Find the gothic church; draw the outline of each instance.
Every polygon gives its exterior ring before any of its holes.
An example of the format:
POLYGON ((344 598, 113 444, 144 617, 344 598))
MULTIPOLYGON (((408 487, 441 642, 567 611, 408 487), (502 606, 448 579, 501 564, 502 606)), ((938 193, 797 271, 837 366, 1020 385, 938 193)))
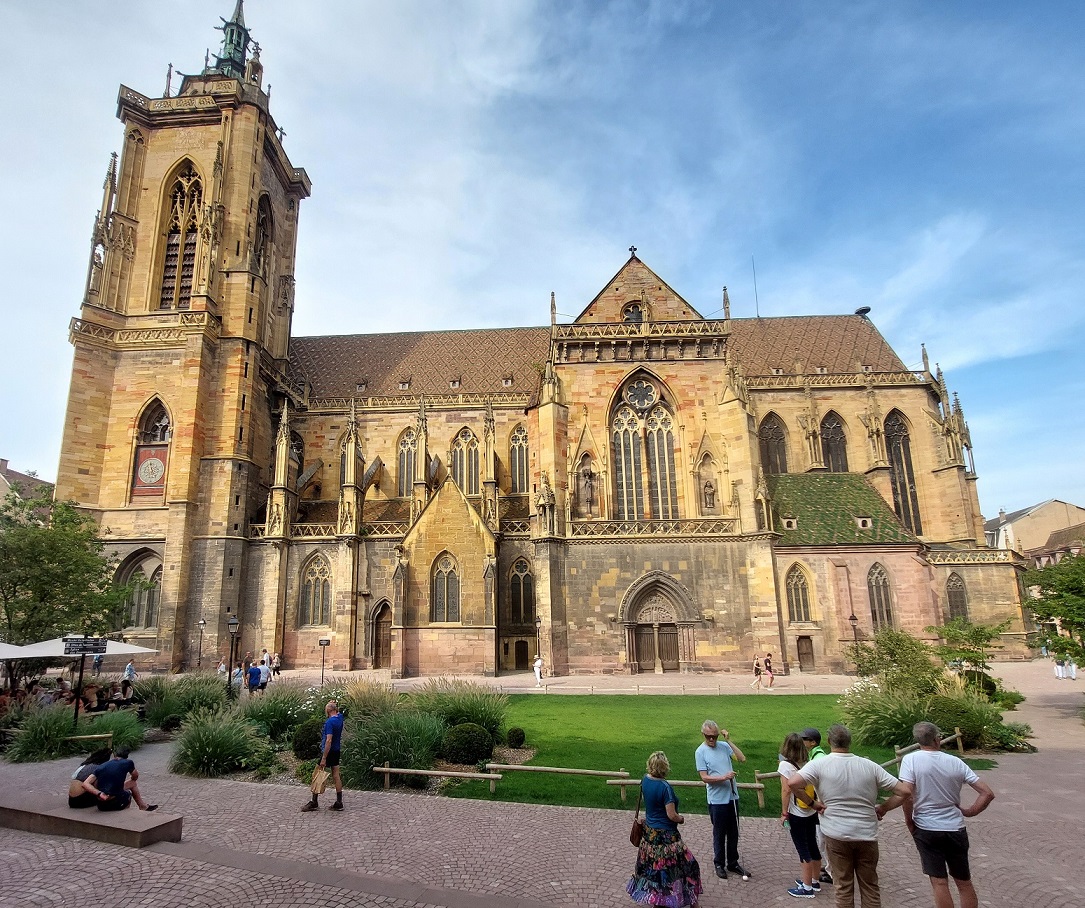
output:
POLYGON ((119 564, 118 581, 145 580, 120 623, 126 639, 158 650, 145 668, 195 667, 197 651, 225 656, 234 618, 242 650, 279 650, 287 667, 320 665, 324 639, 329 669, 381 668, 395 677, 525 671, 538 649, 552 673, 745 670, 755 653, 770 652, 794 671, 841 671, 849 642, 889 625, 917 634, 958 614, 979 622, 1012 621, 1010 643, 1023 633, 1017 555, 986 547, 967 425, 939 370, 909 371, 865 315, 731 319, 725 293, 722 319, 707 318, 632 253, 574 320, 539 327, 318 337, 291 335, 299 206, 311 194, 308 174, 289 160, 269 109, 258 45, 252 41, 238 0, 218 55, 160 98, 120 87, 123 149, 109 165, 79 317, 70 324, 75 354, 56 493, 92 513, 119 564))

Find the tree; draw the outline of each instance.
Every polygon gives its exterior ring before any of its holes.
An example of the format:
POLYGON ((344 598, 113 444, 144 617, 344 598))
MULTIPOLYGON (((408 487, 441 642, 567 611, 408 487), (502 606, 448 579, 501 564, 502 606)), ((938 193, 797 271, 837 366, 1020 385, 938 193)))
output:
POLYGON ((1043 640, 1053 654, 1085 664, 1085 553, 1063 557, 1058 563, 1026 572, 1025 583, 1035 596, 1029 605, 1037 621, 1043 623, 1057 623, 1061 632, 1049 638, 1044 634, 1043 640))
POLYGON ((878 676, 888 690, 904 693, 923 694, 933 692, 944 671, 936 665, 932 659, 933 651, 929 645, 905 632, 889 628, 877 631, 871 643, 862 642, 850 648, 859 674, 863 676, 878 676))
MULTIPOLYGON (((113 620, 133 590, 114 585, 115 564, 103 554, 103 544, 96 538, 97 526, 70 503, 50 501, 47 486, 35 496, 24 499, 11 491, 0 506, 0 640, 17 646, 76 632, 94 634, 109 631, 113 620)), ((7 663, 9 684, 13 687, 27 667, 16 660, 7 663)))
POLYGON ((947 666, 966 664, 969 668, 986 673, 990 667, 989 662, 991 651, 1002 646, 997 642, 1000 636, 1010 625, 1010 620, 998 625, 973 624, 964 618, 955 618, 946 624, 939 626, 927 626, 926 631, 940 636, 944 642, 935 648, 935 652, 947 666))

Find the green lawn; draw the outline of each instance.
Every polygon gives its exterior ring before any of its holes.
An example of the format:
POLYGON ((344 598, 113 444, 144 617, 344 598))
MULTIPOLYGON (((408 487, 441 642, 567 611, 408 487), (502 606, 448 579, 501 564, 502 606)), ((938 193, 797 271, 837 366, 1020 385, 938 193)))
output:
MULTIPOLYGON (((647 756, 656 749, 665 751, 671 761, 671 780, 695 780, 694 751, 701 742, 700 725, 708 717, 727 729, 748 760, 737 766, 740 782, 754 782, 754 771, 769 772, 777 770, 779 747, 787 733, 809 726, 819 727, 824 735, 829 725, 839 720, 836 695, 767 696, 763 694, 718 696, 617 695, 575 696, 511 695, 506 725, 525 729, 527 745, 538 749, 533 765, 606 770, 626 769, 634 779, 643 775, 647 756)), ((446 792, 453 797, 608 808, 622 808, 619 791, 601 779, 538 773, 507 772, 492 796, 486 782, 469 782, 452 787, 446 792)), ((779 780, 767 780, 765 811, 758 810, 755 791, 742 791, 743 812, 748 815, 778 816, 780 811, 779 780)), ((703 789, 678 789, 683 812, 708 813, 703 789)), ((857 752, 883 763, 894 755, 889 748, 855 748, 857 752)), ((983 761, 969 761, 979 769, 983 761)))

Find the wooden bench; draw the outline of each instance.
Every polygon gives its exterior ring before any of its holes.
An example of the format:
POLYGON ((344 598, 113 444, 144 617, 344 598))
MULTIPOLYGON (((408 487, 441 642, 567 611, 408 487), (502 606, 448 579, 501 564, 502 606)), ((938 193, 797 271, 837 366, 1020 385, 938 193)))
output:
POLYGON ((159 810, 151 812, 139 810, 134 804, 122 811, 100 811, 93 807, 78 809, 68 807, 66 797, 50 793, 0 793, 0 826, 34 833, 72 837, 136 848, 140 848, 162 841, 181 842, 183 819, 181 815, 169 814, 159 810))

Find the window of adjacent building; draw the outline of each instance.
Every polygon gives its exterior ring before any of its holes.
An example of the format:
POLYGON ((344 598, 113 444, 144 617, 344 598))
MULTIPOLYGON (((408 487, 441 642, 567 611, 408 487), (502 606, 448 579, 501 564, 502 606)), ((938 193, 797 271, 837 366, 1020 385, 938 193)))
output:
POLYGON ((451 451, 451 471, 453 479, 465 495, 479 495, 479 444, 473 432, 468 428, 461 429, 453 443, 451 451))
POLYGON ((877 631, 886 628, 891 628, 893 624, 890 583, 887 573, 882 565, 874 564, 868 573, 867 582, 873 628, 877 631))
POLYGON ((193 165, 189 163, 178 175, 168 195, 168 211, 165 229, 165 253, 163 262, 159 301, 159 309, 184 309, 189 307, 194 273, 199 221, 202 205, 202 181, 193 165))
POLYGON ((847 443, 843 424, 839 416, 834 412, 830 411, 822 420, 820 428, 823 462, 830 472, 842 473, 848 472, 847 443))
POLYGON ((890 468, 894 507, 898 517, 907 528, 917 535, 922 535, 922 529, 917 492, 910 452, 910 438, 907 424, 899 411, 893 409, 885 421, 885 438, 890 468))
POLYGON ((955 572, 948 577, 946 584, 946 595, 950 620, 959 619, 968 620, 967 594, 964 580, 955 572))
POLYGON ((157 398, 146 406, 138 422, 134 468, 131 489, 132 499, 162 498, 164 490, 171 432, 170 418, 163 404, 157 398))
POLYGON ((660 392, 652 381, 639 377, 628 383, 622 391, 620 403, 612 420, 612 437, 615 483, 615 515, 618 520, 673 519, 679 517, 673 415, 662 401, 660 392))
POLYGON ((806 574, 799 565, 793 565, 789 570, 786 576, 786 585, 789 617, 790 623, 811 622, 809 586, 806 574))
POLYGON ((328 562, 320 555, 310 561, 304 571, 298 613, 298 626, 330 625, 331 603, 332 595, 330 579, 331 574, 328 562))
POLYGON ((513 431, 510 441, 509 459, 511 479, 511 494, 525 494, 529 491, 528 480, 528 435, 526 430, 522 425, 518 425, 513 431))
POLYGON ((460 622, 460 583, 457 563, 449 553, 444 553, 435 560, 432 576, 432 587, 430 620, 434 622, 460 622))
POLYGON ((398 455, 398 494, 400 498, 412 496, 415 467, 415 461, 417 450, 417 439, 414 429, 408 428, 400 435, 398 455))
POLYGON ((770 413, 762 422, 758 433, 761 461, 762 467, 765 473, 770 475, 787 473, 787 434, 783 422, 776 414, 770 413))
POLYGON ((514 564, 510 576, 511 624, 530 624, 534 622, 535 616, 535 603, 533 578, 527 561, 519 558, 514 564))

